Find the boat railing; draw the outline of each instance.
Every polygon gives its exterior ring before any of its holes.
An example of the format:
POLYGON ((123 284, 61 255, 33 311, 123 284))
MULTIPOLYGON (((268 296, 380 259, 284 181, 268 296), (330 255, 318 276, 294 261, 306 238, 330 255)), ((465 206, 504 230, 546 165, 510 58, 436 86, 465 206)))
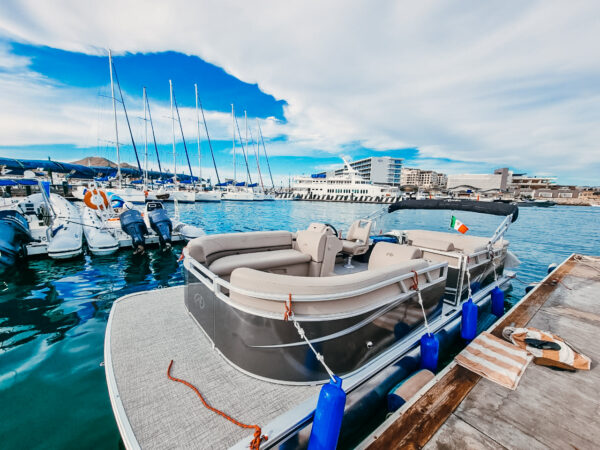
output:
MULTIPOLYGON (((235 286, 216 275, 189 255, 187 248, 184 248, 184 267, 208 288, 212 290, 218 298, 229 304, 238 308, 243 306, 233 302, 223 291, 236 292, 241 295, 274 301, 286 302, 289 298, 289 293, 268 293, 252 291, 235 286)), ((408 272, 371 285, 356 289, 328 294, 294 294, 294 302, 310 302, 340 300, 365 294, 393 284, 399 284, 402 294, 410 293, 414 272, 408 272)), ((425 283, 419 285, 420 290, 424 289, 447 279, 448 262, 440 262, 416 271, 417 276, 425 276, 425 283)))

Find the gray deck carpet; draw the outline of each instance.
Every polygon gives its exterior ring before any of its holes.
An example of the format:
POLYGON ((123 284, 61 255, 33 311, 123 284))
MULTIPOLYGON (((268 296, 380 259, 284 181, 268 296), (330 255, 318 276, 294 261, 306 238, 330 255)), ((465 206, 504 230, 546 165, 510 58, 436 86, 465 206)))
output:
POLYGON ((242 429, 204 408, 196 394, 183 384, 171 381, 167 377, 167 370, 170 360, 175 360, 171 375, 186 380, 195 385, 212 406, 222 410, 244 423, 260 425, 264 428, 272 419, 318 393, 319 387, 303 386, 284 386, 254 379, 236 370, 212 349, 210 342, 188 314, 183 304, 184 286, 136 294, 116 303, 111 327, 110 342, 111 358, 119 393, 129 421, 140 446, 145 449, 160 448, 226 448, 252 434, 253 430, 242 429))

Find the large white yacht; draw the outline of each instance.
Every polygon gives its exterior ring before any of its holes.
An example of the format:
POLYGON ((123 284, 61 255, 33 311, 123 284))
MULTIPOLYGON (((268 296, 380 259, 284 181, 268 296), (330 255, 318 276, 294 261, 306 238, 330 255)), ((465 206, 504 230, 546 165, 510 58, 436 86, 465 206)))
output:
POLYGON ((348 173, 341 175, 314 174, 309 176, 298 176, 294 178, 294 183, 293 188, 294 194, 299 196, 304 199, 339 201, 370 201, 391 202, 396 200, 400 195, 398 188, 392 186, 371 184, 371 182, 366 180, 345 160, 344 161, 348 173))

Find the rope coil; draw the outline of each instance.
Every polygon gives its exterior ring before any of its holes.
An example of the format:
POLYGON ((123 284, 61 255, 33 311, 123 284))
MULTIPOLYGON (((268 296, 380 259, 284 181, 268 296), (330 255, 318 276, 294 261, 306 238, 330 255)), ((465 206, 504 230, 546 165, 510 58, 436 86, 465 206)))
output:
POLYGON ((250 450, 259 450, 261 442, 269 440, 267 435, 262 435, 261 427, 257 425, 249 425, 238 421, 225 413, 224 412, 213 407, 207 402, 197 388, 193 385, 185 380, 174 377, 171 375, 171 371, 174 361, 171 360, 167 371, 167 375, 170 380, 183 384, 194 391, 201 401, 204 406, 211 411, 221 416, 236 425, 242 428, 255 430, 250 446, 250 450))

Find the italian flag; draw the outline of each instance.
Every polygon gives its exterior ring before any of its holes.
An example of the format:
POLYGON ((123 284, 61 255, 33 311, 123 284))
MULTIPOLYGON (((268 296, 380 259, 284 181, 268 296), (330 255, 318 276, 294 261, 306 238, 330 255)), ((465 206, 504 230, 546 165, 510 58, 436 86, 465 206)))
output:
POLYGON ((464 234, 468 231, 468 227, 465 225, 454 216, 452 216, 450 226, 455 230, 463 234, 464 234))

